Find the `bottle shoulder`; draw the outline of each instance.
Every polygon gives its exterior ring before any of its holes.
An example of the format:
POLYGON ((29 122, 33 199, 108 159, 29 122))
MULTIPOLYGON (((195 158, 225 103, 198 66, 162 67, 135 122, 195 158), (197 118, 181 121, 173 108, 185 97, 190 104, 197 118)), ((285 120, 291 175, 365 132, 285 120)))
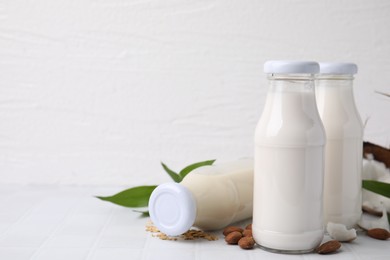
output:
POLYGON ((361 119, 357 111, 347 111, 342 109, 334 110, 331 108, 326 108, 320 111, 320 116, 322 121, 328 138, 362 138, 363 134, 363 124, 361 119))
POLYGON ((295 92, 269 93, 261 116, 256 128, 255 135, 255 142, 258 144, 282 146, 296 146, 319 145, 324 145, 325 141, 325 132, 317 110, 314 92, 305 93, 295 92))
POLYGON ((363 134, 363 124, 354 100, 352 86, 344 86, 332 85, 330 86, 326 85, 316 88, 316 100, 319 113, 328 137, 334 138, 349 137, 361 137, 363 134))
POLYGON ((325 144, 326 137, 323 125, 318 115, 310 116, 306 114, 298 118, 270 116, 263 115, 260 119, 256 127, 255 134, 255 143, 259 144, 275 146, 320 146, 325 144))

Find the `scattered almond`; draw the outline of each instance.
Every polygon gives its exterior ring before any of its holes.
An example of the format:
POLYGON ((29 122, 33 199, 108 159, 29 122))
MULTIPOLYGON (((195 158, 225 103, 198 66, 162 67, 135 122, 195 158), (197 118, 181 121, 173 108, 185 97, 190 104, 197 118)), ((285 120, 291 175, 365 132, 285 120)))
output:
POLYGON ((367 235, 375 239, 382 240, 388 240, 386 239, 390 238, 390 233, 385 229, 378 228, 374 228, 367 231, 367 235))
POLYGON ((225 238, 225 241, 229 244, 237 244, 238 242, 242 237, 242 233, 238 231, 232 231, 234 232, 230 232, 225 238))
POLYGON ((252 234, 252 230, 248 229, 245 229, 242 233, 243 237, 252 237, 253 235, 252 234))
POLYGON ((226 236, 230 233, 236 231, 241 233, 242 231, 243 233, 243 229, 239 227, 235 226, 229 226, 225 228, 223 232, 223 235, 226 236))
POLYGON ((252 249, 254 246, 255 242, 253 238, 251 237, 242 237, 238 242, 238 246, 239 244, 240 248, 245 249, 252 249))
POLYGON ((341 243, 339 241, 335 240, 331 240, 331 241, 326 242, 320 245, 316 250, 317 253, 320 254, 327 254, 332 253, 336 251, 341 247, 341 243))
POLYGON ((248 224, 245 228, 245 229, 250 230, 252 230, 252 224, 248 224))

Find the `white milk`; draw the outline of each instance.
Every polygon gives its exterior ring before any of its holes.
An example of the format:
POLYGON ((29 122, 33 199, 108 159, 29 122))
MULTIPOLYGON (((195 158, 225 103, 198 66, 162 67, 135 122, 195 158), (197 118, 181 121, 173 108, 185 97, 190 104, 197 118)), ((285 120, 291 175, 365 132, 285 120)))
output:
POLYGON ((313 76, 276 75, 270 77, 270 86, 264 110, 256 129, 255 138, 254 199, 253 225, 252 227, 254 238, 261 247, 273 251, 291 253, 299 253, 312 251, 320 243, 323 238, 323 167, 324 145, 325 141, 324 130, 319 117, 315 101, 313 76))
POLYGON ((197 206, 197 216, 193 226, 206 230, 214 230, 226 227, 231 223, 251 217, 253 209, 253 159, 243 159, 235 162, 222 164, 213 166, 208 166, 200 168, 189 174, 181 183, 185 187, 191 191, 195 198, 197 206))
MULTIPOLYGON (((325 164, 324 195, 324 218, 325 224, 328 222, 340 223, 350 227, 356 225, 361 216, 361 193, 362 145, 362 138, 363 134, 362 123, 354 103, 352 85, 352 75, 320 75, 316 83, 316 88, 317 106, 325 128, 327 137, 325 164)), ((348 66, 345 63, 338 66, 348 66)), ((326 64, 329 66, 334 64, 326 64)))
POLYGON ((168 183, 158 186, 152 194, 149 203, 149 209, 151 218, 154 224, 163 232, 169 235, 178 235, 184 233, 193 226, 206 230, 214 230, 223 228, 231 223, 252 217, 253 203, 253 159, 242 159, 232 162, 206 166, 196 169, 187 175, 180 184, 176 183, 168 183))

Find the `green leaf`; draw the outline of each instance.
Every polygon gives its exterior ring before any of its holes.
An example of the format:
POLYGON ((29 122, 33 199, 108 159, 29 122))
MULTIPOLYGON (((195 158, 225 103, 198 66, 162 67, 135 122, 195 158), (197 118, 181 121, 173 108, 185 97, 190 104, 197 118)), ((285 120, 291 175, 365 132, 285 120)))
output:
POLYGON ((215 158, 214 160, 209 160, 195 163, 188 166, 181 170, 179 174, 182 180, 188 173, 189 173, 195 169, 204 166, 211 165, 215 162, 215 158))
POLYGON ((390 184, 388 183, 381 182, 372 180, 363 180, 363 188, 365 189, 373 192, 379 194, 388 198, 390 198, 390 184))
POLYGON ((144 217, 149 217, 149 211, 134 210, 132 211, 136 212, 141 213, 141 216, 144 217))
POLYGON ((176 182, 180 182, 182 179, 180 175, 168 168, 165 164, 161 162, 161 164, 164 169, 172 179, 176 182))
POLYGON ((378 91, 374 91, 377 93, 385 96, 390 97, 390 93, 386 93, 378 91))
POLYGON ((96 197, 102 200, 111 202, 115 204, 127 207, 144 207, 148 206, 149 199, 151 194, 153 191, 157 186, 137 186, 139 187, 134 187, 123 191, 116 194, 112 196, 104 197, 98 196, 96 197))

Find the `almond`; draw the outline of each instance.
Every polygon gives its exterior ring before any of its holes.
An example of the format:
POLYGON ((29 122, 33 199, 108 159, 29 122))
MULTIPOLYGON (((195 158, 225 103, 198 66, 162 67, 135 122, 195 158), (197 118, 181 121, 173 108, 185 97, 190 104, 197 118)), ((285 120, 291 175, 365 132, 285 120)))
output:
POLYGON ((245 228, 245 229, 250 230, 252 230, 252 224, 248 224, 245 228))
POLYGON ((243 236, 246 237, 252 237, 253 235, 252 234, 252 230, 248 229, 245 229, 242 233, 243 236))
POLYGON ((255 242, 253 238, 251 237, 243 237, 238 241, 238 245, 243 249, 252 249, 254 246, 255 242))
POLYGON ((223 235, 226 236, 230 233, 236 231, 241 233, 243 230, 242 228, 235 226, 230 226, 226 227, 223 231, 223 235))
POLYGON ((375 239, 382 240, 387 240, 390 236, 390 234, 387 230, 379 228, 375 228, 367 231, 367 235, 375 239))
POLYGON ((336 251, 341 247, 341 243, 339 241, 335 240, 331 240, 331 241, 326 242, 320 245, 316 250, 317 253, 320 254, 327 254, 332 253, 336 251))
POLYGON ((242 236, 241 232, 237 231, 234 231, 230 233, 225 237, 225 241, 229 244, 237 244, 238 242, 242 237, 242 236))

